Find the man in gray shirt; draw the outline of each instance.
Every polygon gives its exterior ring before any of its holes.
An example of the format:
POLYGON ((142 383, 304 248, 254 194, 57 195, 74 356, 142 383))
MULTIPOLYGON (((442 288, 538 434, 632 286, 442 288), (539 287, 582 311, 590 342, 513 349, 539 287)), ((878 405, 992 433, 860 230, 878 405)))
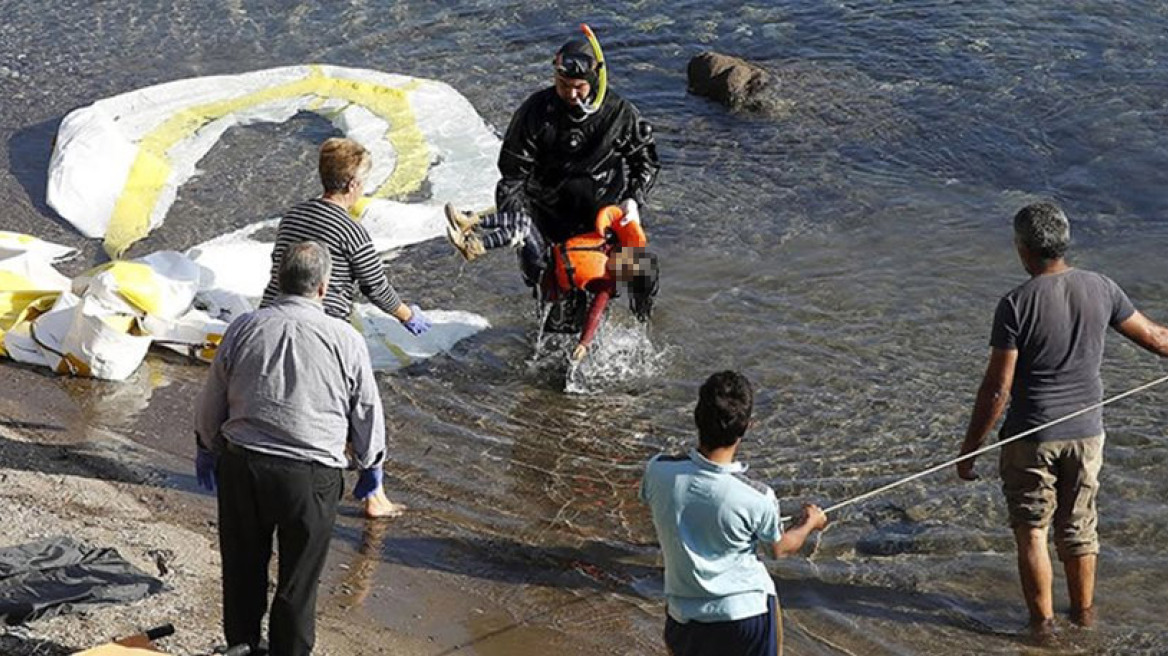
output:
POLYGON ((195 425, 199 454, 195 463, 200 484, 211 489, 218 485, 219 529, 222 560, 224 632, 229 645, 248 644, 256 651, 261 641, 261 622, 267 608, 268 570, 274 532, 279 537, 279 573, 269 624, 271 654, 283 656, 311 654, 315 638, 315 606, 317 589, 342 492, 342 471, 348 464, 347 446, 361 472, 354 495, 363 499, 379 493, 385 449, 385 427, 381 401, 364 339, 348 324, 327 316, 321 302, 328 284, 331 260, 325 247, 315 242, 301 242, 288 249, 278 271, 281 296, 270 306, 237 318, 225 333, 197 403, 195 425))
MULTIPOLYGON (((1103 275, 1070 267, 1064 256, 1071 240, 1067 216, 1052 203, 1038 203, 1022 208, 1014 218, 1015 245, 1030 279, 1000 299, 993 322, 990 360, 976 399, 961 455, 980 449, 1009 400, 1009 410, 999 436, 1004 439, 1101 402, 1103 392, 1100 371, 1105 335, 1110 326, 1144 349, 1168 357, 1168 328, 1154 323, 1138 312, 1118 285, 1103 275)), ((1047 532, 1053 518, 1055 543, 1068 580, 1072 622, 1087 628, 1095 623, 1093 599, 1098 548, 1096 500, 1104 437, 1101 408, 1001 447, 1000 473, 1018 551, 1019 574, 1034 636, 1045 640, 1053 631, 1052 567, 1047 547, 1047 532)), ((957 465, 958 476, 965 480, 976 480, 972 458, 957 465)))

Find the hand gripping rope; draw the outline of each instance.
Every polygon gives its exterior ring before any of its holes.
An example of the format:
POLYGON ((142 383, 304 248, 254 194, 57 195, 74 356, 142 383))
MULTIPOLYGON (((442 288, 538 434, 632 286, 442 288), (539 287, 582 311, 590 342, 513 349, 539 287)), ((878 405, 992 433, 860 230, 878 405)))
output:
MULTIPOLYGON (((977 450, 898 480, 865 493, 830 506, 824 509, 824 513, 832 513, 843 508, 878 495, 912 481, 957 464, 1026 437, 1050 427, 1064 422, 1168 381, 1168 375, 1157 379, 1072 413, 981 448, 977 450)), ((794 516, 783 516, 779 521, 786 523, 793 520, 794 516)))

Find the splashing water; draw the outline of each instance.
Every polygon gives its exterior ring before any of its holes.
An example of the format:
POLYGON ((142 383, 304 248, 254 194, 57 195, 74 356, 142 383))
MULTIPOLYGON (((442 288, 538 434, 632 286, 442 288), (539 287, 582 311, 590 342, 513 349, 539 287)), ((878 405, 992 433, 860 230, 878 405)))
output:
POLYGON ((605 320, 597 338, 583 361, 570 366, 565 377, 564 392, 571 394, 596 394, 616 390, 628 390, 661 373, 668 364, 670 348, 657 348, 650 339, 648 324, 635 323, 626 326, 610 317, 605 320))
POLYGON ((590 395, 620 390, 631 390, 665 370, 672 349, 656 347, 650 338, 648 325, 630 320, 628 324, 607 315, 585 359, 578 363, 571 361, 571 354, 578 341, 578 334, 547 333, 543 328, 551 311, 550 305, 537 310, 538 329, 534 341, 534 351, 528 363, 530 371, 539 373, 564 372, 564 393, 590 395))
POLYGON ((535 341, 534 351, 531 362, 533 365, 539 362, 544 351, 543 347, 546 339, 554 336, 545 331, 546 324, 554 307, 551 303, 541 305, 537 302, 535 314, 537 321, 537 335, 535 341))

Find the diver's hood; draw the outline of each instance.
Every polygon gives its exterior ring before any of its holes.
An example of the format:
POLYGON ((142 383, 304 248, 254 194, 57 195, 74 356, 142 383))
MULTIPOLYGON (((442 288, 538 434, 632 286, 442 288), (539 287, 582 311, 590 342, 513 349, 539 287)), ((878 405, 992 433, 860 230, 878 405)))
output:
MULTIPOLYGON (((599 84, 599 75, 600 67, 604 65, 598 62, 592 47, 586 40, 570 40, 558 50, 553 61, 556 74, 569 79, 583 80, 589 83, 591 89, 587 100, 590 104, 595 100, 599 84)), ((569 105, 569 112, 576 118, 583 118, 589 114, 585 108, 578 104, 569 105)))

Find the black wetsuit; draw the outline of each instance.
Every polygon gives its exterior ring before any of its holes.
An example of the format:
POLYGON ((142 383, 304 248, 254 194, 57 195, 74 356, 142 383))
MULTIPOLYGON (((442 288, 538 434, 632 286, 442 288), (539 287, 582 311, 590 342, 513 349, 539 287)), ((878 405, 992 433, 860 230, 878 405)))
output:
POLYGON ((568 105, 550 87, 532 95, 514 114, 505 137, 498 164, 502 178, 495 189, 498 212, 523 212, 532 218, 538 233, 527 240, 519 254, 526 282, 534 284, 544 263, 546 246, 593 230, 598 209, 632 198, 642 205, 657 176, 659 165, 651 127, 632 104, 610 90, 598 112, 581 120, 575 120, 568 105))

